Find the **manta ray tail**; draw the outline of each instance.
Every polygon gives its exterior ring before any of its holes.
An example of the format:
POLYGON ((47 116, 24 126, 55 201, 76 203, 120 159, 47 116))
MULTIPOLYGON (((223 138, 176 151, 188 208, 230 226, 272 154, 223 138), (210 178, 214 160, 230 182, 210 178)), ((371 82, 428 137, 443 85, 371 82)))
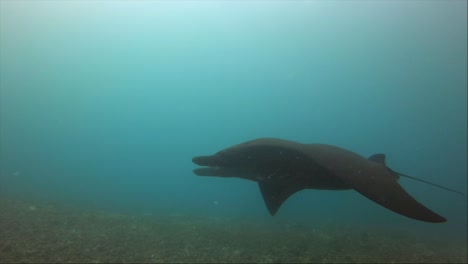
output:
POLYGON ((400 176, 418 181, 435 186, 461 195, 464 196, 465 194, 463 193, 449 188, 433 183, 427 181, 411 176, 400 173, 393 170, 388 167, 385 162, 385 154, 375 154, 371 156, 370 155, 369 160, 370 160, 384 165, 391 173, 397 177, 400 176))
POLYGON ((404 177, 418 181, 435 186, 445 190, 453 192, 463 196, 465 195, 464 193, 451 189, 440 185, 423 180, 418 178, 403 174, 392 170, 392 171, 400 176, 404 177))

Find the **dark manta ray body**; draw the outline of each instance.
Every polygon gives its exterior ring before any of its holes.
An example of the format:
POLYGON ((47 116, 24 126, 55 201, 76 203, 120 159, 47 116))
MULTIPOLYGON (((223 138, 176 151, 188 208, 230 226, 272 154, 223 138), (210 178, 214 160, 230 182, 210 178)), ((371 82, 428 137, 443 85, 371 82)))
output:
POLYGON ((199 156, 192 159, 195 164, 205 167, 195 169, 194 173, 200 176, 237 177, 258 182, 265 203, 271 215, 275 215, 282 204, 289 196, 304 189, 343 190, 354 189, 366 197, 384 207, 402 215, 415 219, 428 222, 446 222, 445 218, 425 207, 408 194, 397 182, 399 175, 410 177, 398 173, 387 167, 385 163, 385 154, 376 154, 367 159, 353 152, 335 146, 323 144, 303 144, 292 141, 270 138, 261 138, 239 144, 220 151, 210 156, 199 156))

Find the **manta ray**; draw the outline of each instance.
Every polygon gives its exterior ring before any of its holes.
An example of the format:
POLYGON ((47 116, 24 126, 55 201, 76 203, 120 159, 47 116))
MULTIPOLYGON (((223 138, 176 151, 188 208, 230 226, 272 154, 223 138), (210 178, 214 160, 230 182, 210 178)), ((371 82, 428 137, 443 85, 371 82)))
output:
POLYGON ((401 176, 424 182, 456 193, 463 194, 439 185, 396 172, 388 167, 385 162, 385 155, 380 153, 366 158, 356 153, 337 146, 325 144, 304 144, 293 141, 275 138, 259 138, 229 147, 209 156, 199 156, 193 157, 192 162, 202 167, 194 169, 195 174, 201 176, 236 177, 257 182, 267 208, 270 214, 274 216, 283 203, 293 194, 304 189, 341 190, 353 189, 374 202, 392 211, 407 217, 426 222, 437 223, 446 222, 445 218, 429 209, 417 201, 411 196, 399 185, 398 181, 401 176))

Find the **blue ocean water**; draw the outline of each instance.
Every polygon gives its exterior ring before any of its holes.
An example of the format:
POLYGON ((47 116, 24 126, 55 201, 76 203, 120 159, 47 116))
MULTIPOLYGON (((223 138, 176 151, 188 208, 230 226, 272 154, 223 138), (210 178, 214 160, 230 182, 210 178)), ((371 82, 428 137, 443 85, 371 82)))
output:
POLYGON ((367 157, 375 153, 386 153, 390 168, 416 177, 465 192, 467 183, 467 1, 49 1, 16 1, 0 0, 0 194, 30 199, 119 212, 170 214, 222 217, 254 217, 266 222, 291 221, 310 226, 320 223, 378 227, 384 229, 412 230, 467 240, 467 198, 435 187, 403 178, 399 183, 420 202, 448 219, 444 224, 430 224, 407 218, 387 210, 354 191, 331 191, 305 190, 295 194, 284 203, 275 217, 270 217, 256 183, 234 178, 197 177, 193 172, 192 156, 212 154, 224 148, 259 137, 275 137, 306 143, 326 143, 346 148, 367 157))

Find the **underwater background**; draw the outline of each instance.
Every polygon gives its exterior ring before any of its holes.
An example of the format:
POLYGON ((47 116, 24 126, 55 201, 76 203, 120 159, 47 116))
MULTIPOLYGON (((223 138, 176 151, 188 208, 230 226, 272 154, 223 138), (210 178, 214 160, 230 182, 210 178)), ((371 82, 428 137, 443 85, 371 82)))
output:
POLYGON ((202 261, 243 262, 363 262, 368 261, 467 262, 467 197, 402 177, 399 182, 415 199, 449 220, 444 224, 432 224, 409 219, 380 206, 354 191, 303 190, 290 197, 273 218, 267 211, 257 184, 237 178, 198 177, 193 172, 192 157, 211 154, 241 142, 262 137, 275 137, 306 143, 326 143, 346 148, 367 157, 375 153, 386 153, 388 166, 397 171, 467 193, 467 1, 54 1, 0 0, 0 262, 121 262, 198 262, 202 261))

